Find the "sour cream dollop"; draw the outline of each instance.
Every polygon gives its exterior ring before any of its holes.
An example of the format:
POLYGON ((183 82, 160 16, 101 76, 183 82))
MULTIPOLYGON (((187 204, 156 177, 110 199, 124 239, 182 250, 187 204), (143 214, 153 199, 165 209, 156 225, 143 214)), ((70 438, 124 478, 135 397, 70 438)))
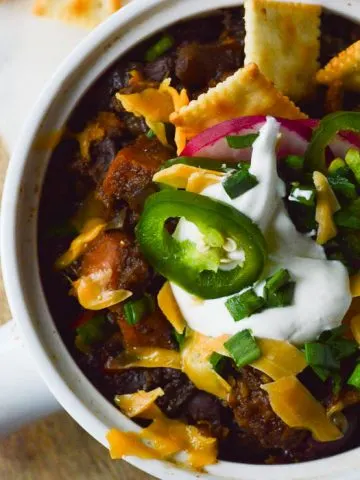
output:
MULTIPOLYGON (((286 268, 296 283, 292 306, 266 309, 236 323, 226 307, 225 302, 229 297, 207 300, 197 298, 175 284, 171 283, 172 290, 181 311, 190 328, 205 335, 214 337, 226 334, 234 334, 245 329, 251 329, 255 336, 283 340, 296 344, 300 344, 315 340, 322 332, 339 326, 351 302, 348 272, 341 262, 327 260, 323 248, 310 238, 298 232, 289 217, 282 200, 285 194, 285 187, 278 175, 275 151, 280 125, 274 118, 268 117, 253 145, 250 172, 257 177, 258 185, 235 199, 229 198, 221 183, 206 187, 201 194, 230 205, 253 220, 263 232, 269 248, 269 258, 262 277, 253 287, 259 295, 263 294, 265 279, 280 268, 286 268)), ((196 226, 182 218, 174 235, 179 241, 190 240, 203 249, 203 239, 196 226)), ((242 258, 241 245, 238 250, 231 252, 231 258, 242 258)))

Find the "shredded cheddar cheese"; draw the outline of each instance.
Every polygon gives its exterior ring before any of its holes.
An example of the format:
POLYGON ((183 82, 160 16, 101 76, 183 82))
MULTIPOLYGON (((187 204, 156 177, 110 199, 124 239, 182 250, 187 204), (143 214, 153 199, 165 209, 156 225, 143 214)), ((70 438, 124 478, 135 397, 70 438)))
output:
POLYGON ((115 401, 116 405, 120 408, 123 413, 130 418, 136 417, 149 418, 146 413, 149 409, 149 408, 153 406, 156 399, 164 395, 164 391, 160 388, 157 388, 153 390, 148 392, 141 390, 135 393, 130 394, 118 395, 115 396, 115 401))
POLYGON ((190 175, 187 183, 186 190, 195 193, 199 193, 209 186, 219 183, 220 177, 211 173, 195 172, 190 175))
MULTIPOLYGON (((166 136, 165 123, 169 122, 170 115, 189 103, 189 100, 185 89, 179 93, 175 88, 170 86, 171 79, 167 78, 160 84, 158 88, 149 87, 137 93, 127 94, 117 93, 116 97, 121 103, 125 110, 139 117, 144 117, 146 123, 151 130, 153 130, 160 142, 164 145, 168 144, 166 136)), ((180 147, 185 145, 181 130, 177 130, 176 141, 180 147)))
POLYGON ((317 401, 295 376, 289 376, 261 386, 268 393, 271 406, 275 413, 290 427, 310 430, 315 440, 321 442, 335 441, 341 438, 342 434, 338 428, 330 421, 323 406, 317 401))
POLYGON ((145 367, 150 368, 164 367, 177 369, 181 369, 181 358, 179 352, 160 348, 144 347, 135 347, 123 352, 115 359, 111 359, 107 366, 108 369, 121 370, 129 368, 145 367))
POLYGON ((146 445, 136 433, 132 432, 124 432, 114 429, 108 431, 107 438, 110 448, 110 455, 113 460, 121 459, 125 456, 135 456, 144 459, 160 459, 161 455, 153 448, 146 445))
POLYGON ((184 331, 186 324, 174 296, 169 282, 166 282, 161 289, 158 294, 157 299, 159 307, 167 319, 175 329, 177 333, 181 334, 184 331))
POLYGON ((122 302, 131 296, 133 292, 122 289, 116 290, 106 289, 112 274, 112 269, 104 269, 81 277, 73 283, 73 288, 74 292, 77 297, 79 302, 83 308, 90 310, 101 310, 112 306, 122 302))
POLYGON ((113 131, 117 131, 121 129, 122 123, 116 115, 116 114, 109 112, 100 112, 96 118, 96 119, 88 123, 83 131, 76 135, 76 139, 77 139, 79 143, 81 156, 86 160, 90 160, 90 147, 93 142, 100 141, 104 139, 105 135, 113 131))
POLYGON ((209 361, 211 354, 221 348, 228 337, 227 335, 215 338, 207 337, 196 332, 192 332, 189 336, 182 351, 182 370, 196 386, 198 388, 225 400, 227 399, 231 389, 230 385, 213 369, 209 361))
POLYGON ((359 345, 360 345, 360 314, 357 314, 352 317, 350 321, 350 326, 351 332, 354 338, 359 345))
POLYGON ((303 353, 293 345, 285 341, 282 341, 270 339, 257 339, 262 355, 259 359, 252 363, 251 366, 264 373, 274 380, 277 380, 284 377, 292 375, 296 375, 306 368, 307 364, 303 353))
POLYGON ((170 459, 176 454, 182 451, 186 452, 188 456, 186 464, 197 470, 201 470, 204 466, 216 463, 217 459, 217 440, 211 437, 207 437, 202 434, 197 427, 185 424, 177 420, 172 420, 162 415, 161 417, 154 419, 150 426, 142 430, 138 433, 128 432, 121 432, 114 429, 109 432, 107 436, 110 447, 110 454, 113 459, 120 459, 127 455, 135 455, 141 458, 170 459))
POLYGON ((190 182, 190 186, 193 185, 192 189, 197 182, 199 182, 199 177, 202 178, 207 175, 211 176, 211 180, 214 180, 218 182, 223 178, 225 174, 221 172, 210 170, 203 169, 183 164, 176 164, 164 169, 159 171, 154 174, 153 179, 154 182, 162 183, 178 189, 185 189, 189 190, 189 180, 190 182), (198 174, 197 180, 191 178, 194 174, 198 174))
POLYGON ((83 203, 76 213, 71 222, 79 232, 83 231, 84 227, 89 220, 96 219, 102 219, 105 215, 105 208, 103 202, 96 197, 95 192, 91 192, 85 199, 83 203))
POLYGON ((313 179, 317 194, 317 200, 315 220, 318 224, 317 243, 322 245, 337 235, 337 229, 333 219, 333 215, 340 207, 336 197, 328 182, 327 178, 320 172, 316 171, 313 174, 313 179))
POLYGON ((83 228, 81 233, 72 241, 68 250, 62 255, 58 258, 55 264, 55 268, 59 270, 63 269, 67 267, 81 256, 85 251, 89 243, 99 236, 100 233, 105 229, 106 225, 103 219, 99 218, 92 218, 87 220, 83 228))

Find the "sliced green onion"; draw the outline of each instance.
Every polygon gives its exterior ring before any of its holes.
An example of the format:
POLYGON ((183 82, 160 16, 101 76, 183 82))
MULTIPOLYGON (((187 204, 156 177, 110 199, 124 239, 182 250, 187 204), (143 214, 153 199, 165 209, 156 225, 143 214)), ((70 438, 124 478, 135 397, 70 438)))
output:
POLYGON ((319 378, 324 382, 330 377, 331 373, 329 369, 324 368, 312 365, 311 367, 312 369, 319 378))
POLYGON ((295 282, 289 282, 289 283, 280 288, 276 291, 268 294, 266 294, 266 303, 267 307, 271 308, 284 307, 288 306, 292 304, 294 294, 295 286, 295 282))
POLYGON ((360 151, 355 149, 349 149, 347 153, 346 152, 345 161, 346 163, 352 171, 355 177, 357 182, 360 183, 360 151))
POLYGON ((178 345, 180 351, 181 351, 184 345, 186 338, 186 328, 183 333, 178 333, 174 328, 173 332, 173 336, 178 345))
POLYGON ((312 342, 304 344, 306 362, 313 367, 319 367, 328 370, 333 371, 339 370, 340 366, 340 362, 335 357, 330 346, 326 345, 316 342, 312 342))
POLYGON ((346 167, 345 161, 340 158, 335 158, 330 164, 328 168, 328 172, 331 176, 332 175, 336 173, 340 170, 341 170, 345 167, 346 167))
POLYGON ((360 390, 360 364, 357 364, 355 368, 347 381, 347 384, 352 386, 360 390))
POLYGON ((338 338, 343 336, 346 332, 347 331, 347 327, 343 324, 331 330, 327 330, 321 333, 319 340, 320 342, 325 343, 329 341, 331 342, 338 338))
POLYGON ((299 171, 303 169, 304 163, 304 157, 299 156, 295 155, 290 155, 285 158, 285 162, 286 166, 293 170, 297 170, 299 171))
POLYGON ((332 391, 334 395, 338 395, 340 393, 342 386, 342 378, 340 374, 341 373, 334 373, 332 376, 332 391))
POLYGON ((233 317, 236 322, 250 316, 264 307, 265 302, 263 298, 258 296, 252 288, 242 293, 229 298, 225 303, 228 310, 233 317))
POLYGON ((174 44, 174 40, 170 35, 166 34, 161 38, 161 39, 149 48, 145 54, 145 59, 147 62, 151 62, 157 59, 158 58, 171 48, 174 44))
POLYGON ((247 329, 237 333, 228 340, 228 341, 224 343, 224 346, 230 354, 238 368, 241 368, 251 363, 260 358, 261 354, 261 350, 257 344, 256 340, 252 334, 251 330, 247 329))
POLYGON ((83 345, 87 345, 88 346, 98 342, 102 341, 105 335, 104 328, 106 324, 106 316, 103 314, 97 314, 99 315, 94 315, 91 319, 76 329, 77 336, 77 340, 83 345))
POLYGON ((220 374, 222 371, 225 365, 227 359, 228 358, 216 352, 213 352, 210 357, 209 360, 210 363, 215 371, 220 374))
POLYGON ((353 201, 357 196, 356 186, 345 177, 339 174, 328 175, 328 181, 331 187, 336 193, 340 193, 345 197, 353 201))
POLYGON ((145 296, 137 300, 131 300, 127 301, 124 305, 124 315, 126 320, 129 325, 134 325, 138 323, 146 314, 154 310, 153 299, 149 295, 145 295, 145 296))
POLYGON ((258 184, 257 178, 249 172, 246 167, 239 170, 227 177, 223 183, 223 187, 228 195, 232 199, 236 198, 254 187, 258 184))
POLYGON ((151 129, 149 129, 146 134, 146 137, 150 139, 154 138, 156 136, 155 132, 151 129))
POLYGON ((266 280, 264 288, 264 295, 265 301, 267 306, 271 308, 288 306, 292 303, 295 286, 295 283, 291 281, 290 275, 287 269, 280 269, 266 280))
POLYGON ((336 224, 341 227, 349 228, 357 230, 360 229, 360 198, 358 198, 349 205, 336 212, 333 217, 336 224))
POLYGON ((228 136, 226 138, 229 147, 236 149, 242 149, 251 147, 259 135, 259 133, 253 133, 255 134, 228 136))
POLYGON ((298 184, 294 184, 291 189, 291 191, 289 197, 288 196, 289 201, 291 201, 299 203, 306 206, 314 206, 315 204, 315 200, 316 196, 315 189, 311 187, 302 186, 298 184))
POLYGON ((334 357, 339 360, 350 357, 358 351, 358 345, 356 341, 351 340, 344 338, 336 338, 338 339, 328 340, 327 345, 331 347, 334 357))
POLYGON ((287 269, 282 268, 277 271, 270 277, 266 280, 265 289, 267 293, 272 293, 278 290, 285 285, 291 281, 291 278, 289 273, 287 269))

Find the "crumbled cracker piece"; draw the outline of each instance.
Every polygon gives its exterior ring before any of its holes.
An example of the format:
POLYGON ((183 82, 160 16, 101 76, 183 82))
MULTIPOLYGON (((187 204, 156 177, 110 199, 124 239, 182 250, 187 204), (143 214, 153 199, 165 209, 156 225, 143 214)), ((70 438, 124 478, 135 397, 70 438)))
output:
POLYGON ((351 45, 345 50, 341 52, 328 63, 323 69, 319 70, 316 76, 318 83, 329 85, 337 81, 341 81, 345 89, 352 90, 360 92, 360 40, 351 45))
POLYGON ((245 64, 256 63, 263 74, 275 84, 276 88, 286 95, 295 100, 311 95, 315 86, 315 76, 319 66, 317 61, 320 53, 320 22, 321 6, 296 3, 285 3, 269 0, 245 0, 245 24, 246 28, 245 47, 245 64))
POLYGON ((256 64, 250 64, 240 69, 233 75, 201 95, 187 106, 182 107, 178 112, 174 112, 170 117, 170 121, 177 127, 181 127, 188 140, 208 128, 227 120, 242 116, 255 115, 271 115, 291 119, 308 118, 289 98, 281 94, 273 85, 259 70, 256 64))
POLYGON ((121 8, 121 0, 34 0, 33 11, 35 15, 48 17, 64 21, 70 23, 74 23, 88 28, 92 28, 103 21, 109 16, 121 8))

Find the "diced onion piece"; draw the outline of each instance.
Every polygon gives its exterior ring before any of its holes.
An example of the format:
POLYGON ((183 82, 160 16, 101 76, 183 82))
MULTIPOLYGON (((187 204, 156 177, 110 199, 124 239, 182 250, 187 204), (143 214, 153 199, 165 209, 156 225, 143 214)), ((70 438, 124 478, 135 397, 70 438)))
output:
POLYGON ((209 174, 218 179, 219 182, 222 177, 224 177, 224 173, 216 171, 203 169, 183 164, 175 164, 165 169, 158 171, 153 177, 154 182, 162 183, 178 189, 186 189, 190 178, 194 173, 205 174, 209 174))
POLYGON ((350 278, 350 290, 353 298, 354 297, 359 297, 360 295, 360 274, 359 273, 352 275, 350 278))
POLYGON ((227 399, 231 389, 230 385, 213 369, 209 360, 212 353, 220 348, 229 336, 218 337, 216 338, 207 337, 196 332, 192 332, 188 338, 182 350, 182 370, 196 386, 198 388, 214 395, 222 399, 227 399))
POLYGON ((167 319, 175 329, 177 333, 182 334, 185 328, 186 324, 174 296, 169 282, 166 282, 161 289, 158 294, 157 299, 159 307, 167 319))
POLYGON ((358 315, 353 316, 350 321, 350 326, 351 332, 354 338, 359 345, 360 345, 360 314, 356 314, 358 315))
POLYGON ((307 365, 303 353, 293 345, 285 341, 281 341, 272 339, 257 339, 262 355, 259 359, 251 363, 251 366, 264 373, 274 380, 277 380, 287 376, 296 375, 306 368, 307 365))
POLYGON ((72 241, 68 250, 62 255, 58 258, 55 264, 55 268, 59 270, 63 269, 67 267, 81 256, 85 251, 89 243, 95 239, 105 228, 106 224, 103 219, 99 218, 92 218, 87 221, 84 226, 82 232, 72 241))
POLYGON ((342 433, 329 419, 324 408, 301 383, 295 376, 289 376, 261 386, 268 393, 272 409, 287 425, 293 428, 303 428, 311 431, 315 440, 321 442, 335 441, 342 437, 342 433))
POLYGON ((160 387, 155 389, 148 392, 141 390, 135 393, 130 394, 118 395, 115 396, 115 401, 116 405, 120 408, 125 415, 131 418, 136 417, 140 417, 145 418, 141 415, 153 405, 157 398, 164 395, 164 391, 160 387))
POLYGON ((73 289, 82 307, 88 310, 101 310, 112 306, 122 302, 131 296, 132 296, 132 292, 124 289, 114 290, 108 290, 107 285, 111 276, 111 269, 106 269, 98 271, 86 276, 83 276, 73 283, 73 289))
POLYGON ((313 174, 313 179, 317 194, 317 202, 315 219, 318 224, 317 243, 321 245, 325 243, 337 235, 337 230, 333 218, 334 213, 339 210, 340 206, 334 193, 330 186, 326 177, 321 172, 315 171, 313 174))
POLYGON ((110 359, 106 367, 111 370, 121 370, 129 368, 135 368, 139 367, 154 368, 160 367, 167 368, 181 369, 181 357, 178 351, 159 348, 145 347, 134 347, 123 352, 114 359, 110 359))

